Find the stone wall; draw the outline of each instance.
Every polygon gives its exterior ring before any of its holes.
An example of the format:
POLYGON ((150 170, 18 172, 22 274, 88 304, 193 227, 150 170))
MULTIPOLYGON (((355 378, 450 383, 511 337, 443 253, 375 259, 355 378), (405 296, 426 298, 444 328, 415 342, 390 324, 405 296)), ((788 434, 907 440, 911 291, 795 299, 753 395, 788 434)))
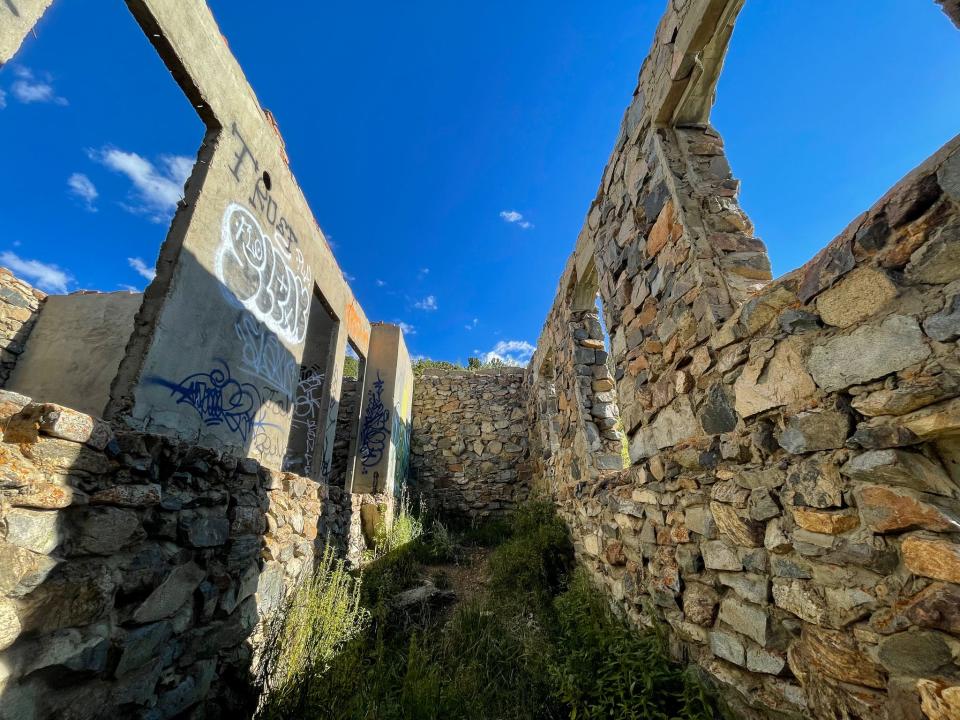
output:
POLYGON ((885 718, 960 718, 960 542, 960 231, 960 138, 953 141, 901 182, 801 269, 771 283, 766 252, 736 200, 739 183, 732 177, 719 135, 708 124, 712 93, 740 1, 672 2, 659 27, 598 193, 564 274, 528 374, 536 483, 551 491, 573 534, 579 558, 635 623, 666 622, 675 650, 698 663, 725 691, 744 717, 885 718), (576 334, 595 291, 599 290, 610 334, 617 402, 629 441, 631 468, 611 471, 609 449, 596 443, 594 403, 585 402, 585 347, 576 334))
POLYGON ((251 459, 239 459, 162 437, 124 431, 115 434, 101 421, 54 405, 35 403, 6 391, 0 395, 0 465, 0 700, 0 718, 22 720, 31 718, 174 717, 203 702, 207 718, 250 713, 247 673, 263 621, 297 580, 310 569, 324 537, 342 538, 350 521, 342 512, 351 505, 340 491, 298 476, 266 469, 251 459))
POLYGON ((522 368, 504 368, 473 371, 426 370, 415 382, 413 401, 413 429, 411 445, 411 489, 433 507, 446 516, 472 517, 483 516, 508 510, 527 498, 529 491, 529 473, 526 462, 528 426, 525 409, 526 401, 522 368))
POLYGON ((20 356, 24 350, 26 339, 33 328, 46 295, 14 276, 5 268, 0 267, 0 387, 4 387, 20 356))

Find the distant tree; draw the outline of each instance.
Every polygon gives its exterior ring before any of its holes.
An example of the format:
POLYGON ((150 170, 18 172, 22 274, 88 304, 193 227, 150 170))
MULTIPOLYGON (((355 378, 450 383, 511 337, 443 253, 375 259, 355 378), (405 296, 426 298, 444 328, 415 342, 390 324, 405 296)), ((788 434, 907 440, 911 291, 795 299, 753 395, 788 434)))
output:
POLYGON ((359 362, 358 358, 347 356, 344 363, 344 377, 356 380, 359 380, 359 362))
POLYGON ((479 369, 483 367, 483 363, 479 358, 475 357, 469 357, 468 360, 467 368, 471 370, 475 370, 479 369))

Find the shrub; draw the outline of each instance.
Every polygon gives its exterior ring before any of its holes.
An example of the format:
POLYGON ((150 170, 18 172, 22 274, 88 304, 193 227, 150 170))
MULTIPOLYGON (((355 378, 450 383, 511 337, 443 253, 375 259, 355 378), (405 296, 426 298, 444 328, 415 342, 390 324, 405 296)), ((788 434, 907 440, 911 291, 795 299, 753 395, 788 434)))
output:
POLYGON ((710 720, 719 716, 706 689, 693 675, 671 660, 667 651, 665 633, 657 627, 642 632, 632 628, 613 614, 604 597, 591 583, 582 570, 574 574, 569 589, 555 600, 556 636, 550 670, 555 698, 570 709, 570 718, 640 720, 710 720))
POLYGON ((292 592, 277 611, 267 629, 257 681, 266 701, 261 717, 282 717, 286 706, 297 701, 300 684, 315 675, 326 671, 339 650, 349 641, 362 633, 369 615, 360 605, 360 583, 347 572, 343 560, 336 560, 329 545, 324 551, 313 574, 292 592))

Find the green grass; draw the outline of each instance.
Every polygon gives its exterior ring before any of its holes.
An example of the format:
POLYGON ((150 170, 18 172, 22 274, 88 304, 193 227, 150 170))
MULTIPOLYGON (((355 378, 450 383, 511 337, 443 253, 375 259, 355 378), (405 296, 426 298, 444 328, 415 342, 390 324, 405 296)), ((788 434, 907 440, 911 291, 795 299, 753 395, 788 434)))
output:
MULTIPOLYGON (((359 590, 364 621, 358 633, 354 621, 348 623, 350 638, 337 642, 335 656, 290 675, 297 691, 268 695, 259 718, 365 720, 470 720, 649 719, 710 720, 721 717, 714 700, 695 676, 669 659, 664 638, 657 630, 637 632, 614 615, 603 596, 573 564, 572 549, 564 525, 547 503, 528 503, 508 519, 454 533, 437 522, 405 545, 392 548, 365 569, 359 590), (493 548, 489 556, 489 580, 486 592, 457 604, 452 610, 422 607, 400 613, 390 601, 398 593, 423 582, 423 565, 464 558, 464 545, 493 548)), ((313 628, 319 622, 301 614, 283 626, 313 628)), ((333 602, 314 605, 324 613, 333 602)))

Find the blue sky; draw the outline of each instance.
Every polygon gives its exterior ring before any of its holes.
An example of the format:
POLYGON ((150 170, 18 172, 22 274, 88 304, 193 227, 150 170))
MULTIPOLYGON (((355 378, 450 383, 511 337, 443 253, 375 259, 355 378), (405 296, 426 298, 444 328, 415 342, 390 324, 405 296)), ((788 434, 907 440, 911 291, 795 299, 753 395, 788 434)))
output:
MULTIPOLYGON (((252 0, 211 0, 215 16, 264 106, 274 111, 285 138, 293 169, 370 319, 405 323, 412 353, 450 361, 497 353, 509 360, 525 361, 537 337, 606 162, 665 2, 642 0, 589 3, 571 0, 469 3, 290 3, 282 13, 252 0)), ((732 41, 712 120, 725 138, 734 173, 744 182, 741 201, 768 245, 777 276, 805 262, 894 182, 957 133, 960 114, 960 35, 932 1, 900 0, 747 0, 732 41)), ((203 126, 125 9, 115 0, 58 0, 15 60, 0 71, 0 159, 6 183, 0 201, 0 262, 49 291, 140 289, 148 282, 169 218, 202 137, 203 126)))

